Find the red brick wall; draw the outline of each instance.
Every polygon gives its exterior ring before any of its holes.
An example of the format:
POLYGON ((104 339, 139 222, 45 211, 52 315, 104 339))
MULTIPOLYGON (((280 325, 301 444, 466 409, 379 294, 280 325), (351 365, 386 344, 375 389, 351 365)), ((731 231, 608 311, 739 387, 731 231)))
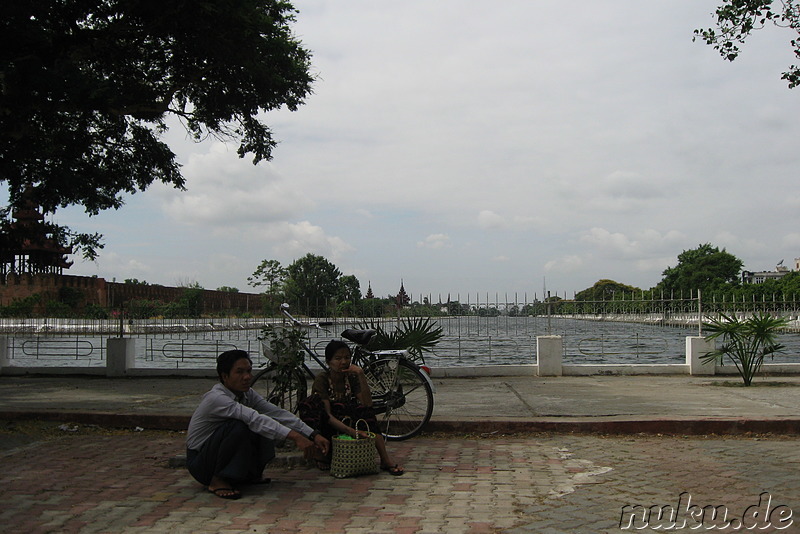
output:
MULTIPOLYGON (((93 304, 113 309, 133 299, 144 299, 168 302, 177 301, 186 289, 181 288, 152 285, 129 284, 109 282, 102 278, 51 274, 32 275, 28 274, 18 275, 10 274, 4 281, 0 279, 0 305, 7 306, 16 300, 40 293, 42 305, 51 300, 58 300, 60 287, 69 287, 78 289, 83 292, 86 304, 93 304)), ((261 294, 224 292, 204 289, 203 301, 206 314, 233 309, 255 313, 260 313, 262 306, 261 294)))

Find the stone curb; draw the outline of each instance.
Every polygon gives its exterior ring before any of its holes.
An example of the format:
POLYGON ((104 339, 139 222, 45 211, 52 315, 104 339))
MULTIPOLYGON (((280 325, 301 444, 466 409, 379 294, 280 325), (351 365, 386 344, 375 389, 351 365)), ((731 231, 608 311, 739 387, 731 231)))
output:
MULTIPOLYGON (((645 434, 692 435, 717 434, 727 435, 752 434, 777 434, 800 435, 800 418, 772 419, 710 418, 697 419, 685 418, 642 419, 602 418, 574 418, 566 419, 544 418, 533 420, 500 420, 460 421, 432 420, 425 427, 425 432, 466 433, 516 433, 535 432, 601 434, 645 434)), ((50 411, 49 412, 5 410, 0 412, 0 420, 37 420, 75 423, 120 428, 136 428, 179 431, 187 429, 190 417, 186 416, 151 414, 124 414, 104 412, 50 411)))

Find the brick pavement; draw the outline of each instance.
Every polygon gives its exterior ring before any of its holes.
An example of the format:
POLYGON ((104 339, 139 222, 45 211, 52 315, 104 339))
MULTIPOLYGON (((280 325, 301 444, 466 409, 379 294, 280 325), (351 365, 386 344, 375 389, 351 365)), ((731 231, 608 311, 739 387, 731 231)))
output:
MULTIPOLYGON (((454 436, 429 436, 391 445, 393 452, 408 470, 402 478, 384 474, 340 481, 312 468, 266 469, 272 485, 246 487, 241 501, 224 501, 206 492, 182 469, 168 468, 169 460, 182 451, 184 435, 176 432, 82 431, 57 433, 25 443, 15 442, 0 452, 0 523, 20 532, 142 533, 159 532, 286 533, 305 532, 398 533, 435 532, 592 533, 617 532, 623 505, 664 506, 677 503, 680 494, 687 491, 698 506, 726 505, 732 518, 757 503, 761 492, 771 492, 774 507, 780 503, 800 512, 800 450, 794 437, 754 437, 719 438, 650 436, 603 436, 552 434, 474 437, 454 436)), ((783 532, 800 532, 800 516, 783 532)))

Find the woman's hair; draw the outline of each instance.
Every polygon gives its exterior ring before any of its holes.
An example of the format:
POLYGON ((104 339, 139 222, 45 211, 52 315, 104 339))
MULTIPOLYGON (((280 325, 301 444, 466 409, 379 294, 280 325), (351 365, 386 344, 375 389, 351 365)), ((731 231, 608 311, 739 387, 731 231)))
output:
POLYGON ((251 361, 247 351, 235 349, 223 352, 218 356, 217 361, 216 370, 221 383, 222 381, 223 374, 229 375, 235 363, 240 359, 245 358, 251 361))
POLYGON ((330 362, 336 353, 343 348, 352 354, 349 346, 345 342, 338 340, 331 340, 327 345, 325 349, 325 358, 326 362, 330 362))

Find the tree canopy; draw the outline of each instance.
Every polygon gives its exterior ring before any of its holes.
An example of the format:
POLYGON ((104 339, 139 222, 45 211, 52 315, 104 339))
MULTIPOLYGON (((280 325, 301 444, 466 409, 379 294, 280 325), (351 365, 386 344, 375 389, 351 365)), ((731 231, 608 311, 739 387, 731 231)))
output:
POLYGON ((0 181, 7 182, 11 205, 17 205, 25 191, 46 212, 78 203, 91 215, 123 204, 122 194, 143 191, 156 180, 183 189, 185 181, 173 151, 161 140, 169 116, 177 117, 195 141, 211 136, 238 141, 238 156, 252 155, 254 163, 270 158, 276 141, 258 114, 283 107, 296 111, 311 91, 310 54, 289 30, 296 10, 285 0, 163 0, 159 2, 140 0, 19 0, 6 4, 0 16, 0 181))
POLYGON ((675 267, 669 267, 663 271, 663 280, 655 287, 667 293, 682 291, 688 293, 699 289, 703 291, 716 289, 726 284, 738 284, 743 262, 735 256, 710 244, 702 244, 695 249, 685 250, 677 256, 678 262, 675 267))
POLYGON ((593 301, 610 300, 614 299, 615 295, 629 294, 633 292, 641 291, 641 289, 614 281, 609 279, 600 279, 592 287, 576 293, 575 300, 586 301, 593 301))
POLYGON ((355 275, 348 275, 339 277, 339 287, 337 296, 340 301, 348 301, 354 303, 361 301, 362 296, 360 288, 360 282, 355 275))
POLYGON ((310 312, 318 312, 324 310, 327 301, 336 297, 340 290, 339 279, 342 273, 335 265, 322 256, 309 253, 286 267, 287 275, 285 283, 286 295, 290 302, 299 303, 301 307, 307 307, 310 312))
POLYGON ((248 277, 248 284, 254 287, 266 286, 265 294, 272 295, 280 291, 285 280, 287 273, 286 268, 282 267, 278 260, 270 260, 264 259, 261 263, 250 277, 248 277))
MULTIPOLYGON (((795 0, 784 0, 777 2, 770 0, 726 0, 715 10, 716 28, 701 29, 695 30, 695 34, 717 50, 723 58, 733 62, 740 54, 740 47, 753 31, 761 29, 770 24, 793 32, 790 44, 796 57, 800 60, 800 4, 795 0)), ((792 65, 782 75, 782 79, 787 80, 789 87, 793 88, 800 84, 800 67, 792 65)))

